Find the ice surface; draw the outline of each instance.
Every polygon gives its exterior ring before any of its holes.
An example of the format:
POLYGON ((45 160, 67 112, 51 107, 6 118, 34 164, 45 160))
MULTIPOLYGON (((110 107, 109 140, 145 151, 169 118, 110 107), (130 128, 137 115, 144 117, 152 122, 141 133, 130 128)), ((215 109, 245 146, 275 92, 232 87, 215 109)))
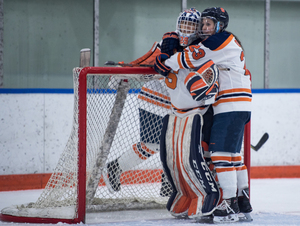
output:
MULTIPOLYGON (((221 224, 222 226, 233 225, 240 225, 245 226, 249 225, 253 226, 276 225, 291 225, 300 226, 300 178, 293 179, 251 179, 251 201, 253 208, 252 216, 254 220, 253 222, 241 222, 229 224, 221 224)), ((88 213, 86 217, 87 221, 86 225, 91 226, 102 226, 106 225, 115 226, 167 226, 176 225, 193 226, 198 225, 192 220, 181 220, 175 219, 165 210, 142 210, 138 211, 122 211, 114 212, 92 213, 88 213)), ((36 201, 42 190, 29 190, 25 191, 0 192, 0 210, 11 205, 22 204, 36 201)), ((0 222, 0 225, 11 226, 27 226, 31 225, 38 226, 44 226, 48 224, 27 224, 0 222)), ((68 225, 60 223, 56 225, 68 225)), ((203 225, 212 225, 210 224, 200 224, 203 225)))

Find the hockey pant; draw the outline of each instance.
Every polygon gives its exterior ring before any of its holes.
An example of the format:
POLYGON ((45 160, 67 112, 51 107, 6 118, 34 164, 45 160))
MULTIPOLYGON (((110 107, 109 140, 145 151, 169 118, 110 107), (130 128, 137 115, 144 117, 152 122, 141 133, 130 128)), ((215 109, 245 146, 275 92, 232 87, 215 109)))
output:
POLYGON ((164 117, 160 143, 160 155, 162 164, 166 175, 173 188, 173 193, 169 199, 167 204, 167 208, 174 217, 184 217, 187 215, 191 218, 196 218, 202 216, 209 215, 215 210, 220 198, 220 193, 218 186, 207 165, 203 157, 201 143, 201 130, 203 123, 203 117, 199 114, 194 114, 181 118, 174 115, 168 115, 164 117))

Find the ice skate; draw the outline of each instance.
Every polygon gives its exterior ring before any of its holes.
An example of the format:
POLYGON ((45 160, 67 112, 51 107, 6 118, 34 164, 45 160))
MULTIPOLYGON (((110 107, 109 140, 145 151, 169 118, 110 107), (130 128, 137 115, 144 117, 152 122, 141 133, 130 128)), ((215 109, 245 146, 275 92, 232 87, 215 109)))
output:
POLYGON ((217 207, 213 214, 214 214, 214 218, 213 219, 214 223, 231 223, 239 221, 239 219, 238 215, 240 211, 239 210, 238 201, 236 197, 235 197, 228 199, 224 199, 220 205, 218 206, 217 207))
POLYGON ((240 210, 239 219, 241 221, 245 221, 250 222, 248 221, 253 221, 253 217, 252 219, 250 212, 252 212, 252 207, 249 200, 249 188, 247 188, 242 191, 243 192, 243 196, 239 196, 238 199, 238 205, 240 210))

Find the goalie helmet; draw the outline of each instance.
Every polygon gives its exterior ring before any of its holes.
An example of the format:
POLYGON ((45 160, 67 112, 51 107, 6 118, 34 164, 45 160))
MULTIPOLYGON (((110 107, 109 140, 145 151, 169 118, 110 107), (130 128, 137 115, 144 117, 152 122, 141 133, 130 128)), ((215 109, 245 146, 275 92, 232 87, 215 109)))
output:
POLYGON ((220 7, 211 7, 213 8, 208 8, 204 10, 201 14, 201 35, 207 36, 208 35, 212 35, 212 34, 221 32, 225 30, 228 25, 229 21, 229 16, 225 9, 224 9, 220 7), (213 30, 208 31, 203 29, 205 23, 205 19, 210 19, 214 22, 214 26, 213 30))
POLYGON ((182 46, 186 46, 190 45, 193 41, 199 38, 200 32, 201 17, 201 13, 194 8, 193 8, 186 10, 180 14, 177 20, 176 31, 179 36, 180 44, 182 46))

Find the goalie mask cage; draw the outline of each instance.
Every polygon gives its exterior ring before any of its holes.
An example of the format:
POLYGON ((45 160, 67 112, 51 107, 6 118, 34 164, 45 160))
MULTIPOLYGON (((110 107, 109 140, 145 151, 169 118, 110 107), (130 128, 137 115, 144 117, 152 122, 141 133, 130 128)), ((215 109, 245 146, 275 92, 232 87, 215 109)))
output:
MULTIPOLYGON (((159 153, 155 154, 139 165, 121 174, 121 191, 111 193, 103 180, 102 172, 107 163, 117 158, 135 143, 139 142, 140 136, 139 108, 138 97, 142 87, 145 82, 155 83, 161 77, 152 68, 134 67, 86 67, 73 69, 74 89, 74 108, 72 129, 68 141, 56 167, 45 188, 36 202, 4 208, 1 212, 0 217, 2 221, 34 223, 76 223, 85 222, 86 212, 122 210, 148 208, 165 208, 168 198, 160 196, 162 166, 159 157, 159 153), (111 76, 118 79, 111 89, 110 80, 111 76)), ((250 123, 245 127, 244 146, 244 161, 250 173, 250 123)), ((158 112, 158 116, 164 114, 165 112, 158 112)), ((152 107, 159 111, 159 107, 152 107)), ((159 87, 153 87, 156 91, 159 87)))

